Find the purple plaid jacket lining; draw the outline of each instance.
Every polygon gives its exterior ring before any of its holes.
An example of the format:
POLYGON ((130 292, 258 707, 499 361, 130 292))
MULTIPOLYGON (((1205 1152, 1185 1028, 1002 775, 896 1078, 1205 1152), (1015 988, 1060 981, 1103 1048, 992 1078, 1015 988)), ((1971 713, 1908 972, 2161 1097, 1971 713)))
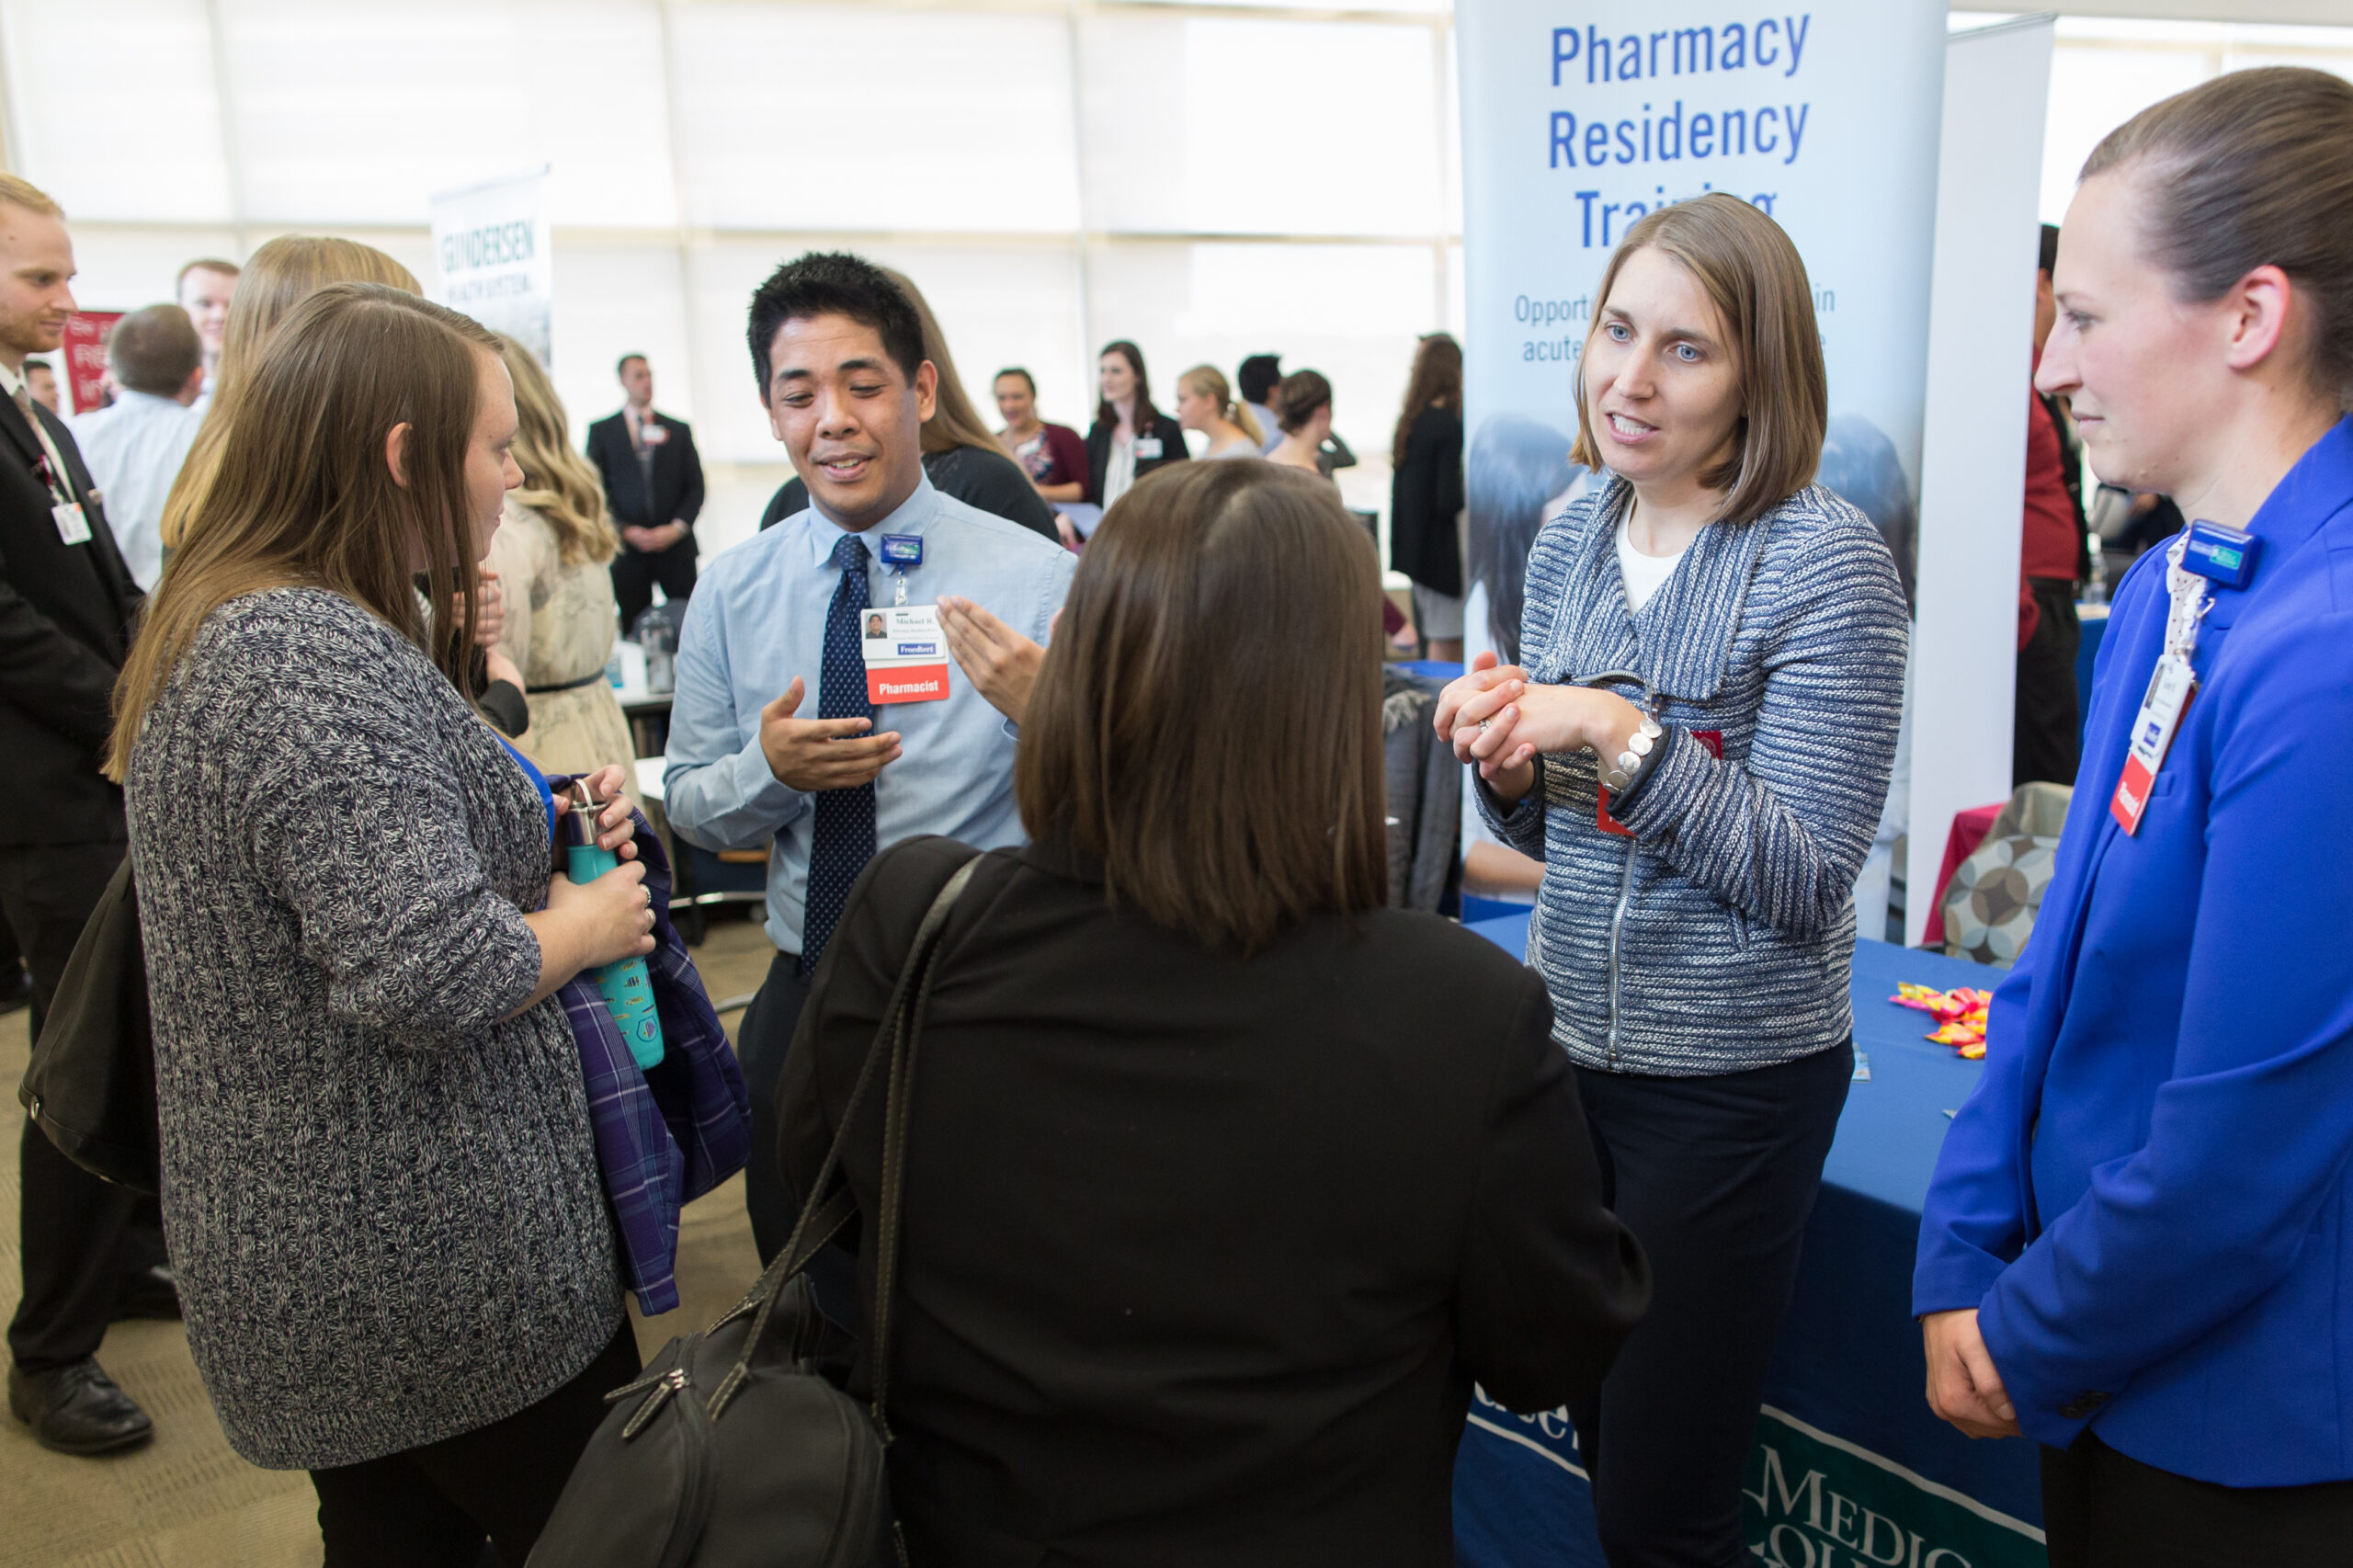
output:
MULTIPOLYGON (((638 849, 654 898, 657 948, 646 959, 665 1043, 664 1061, 649 1072, 639 1070, 589 971, 576 976, 557 993, 579 1048, 599 1165, 618 1225, 628 1286, 648 1316, 675 1309, 680 1302, 673 1271, 682 1205, 711 1189, 745 1165, 750 1142, 748 1095, 735 1058, 693 962, 667 915, 673 876, 665 854, 643 814, 635 813, 638 849)), ((560 791, 569 781, 560 776, 550 782, 560 791)))

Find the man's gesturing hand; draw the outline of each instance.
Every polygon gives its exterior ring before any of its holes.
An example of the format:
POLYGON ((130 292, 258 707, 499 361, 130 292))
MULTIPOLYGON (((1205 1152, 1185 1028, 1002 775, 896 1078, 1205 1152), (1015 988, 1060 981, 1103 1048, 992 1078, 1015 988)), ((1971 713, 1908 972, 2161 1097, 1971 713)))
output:
POLYGON ((784 693, 762 710, 760 734, 761 747, 773 775, 788 787, 805 792, 853 787, 870 781, 901 755, 900 735, 894 733, 868 735, 872 724, 868 719, 803 720, 793 717, 805 696, 805 682, 797 676, 784 693))

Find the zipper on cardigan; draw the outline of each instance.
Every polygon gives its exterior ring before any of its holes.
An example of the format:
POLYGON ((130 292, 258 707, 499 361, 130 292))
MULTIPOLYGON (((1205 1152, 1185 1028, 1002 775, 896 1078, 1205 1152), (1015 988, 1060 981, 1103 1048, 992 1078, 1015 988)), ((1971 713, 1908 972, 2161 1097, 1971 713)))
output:
MULTIPOLYGON (((1607 984, 1608 1013, 1606 1051, 1610 1071, 1617 1071, 1619 1064, 1620 992, 1622 925, 1629 909, 1637 844, 1631 836, 1626 843, 1620 890, 1611 918, 1607 960, 1607 984)), ((1656 720, 1659 707, 1657 689, 1644 679, 1642 710, 1646 717, 1656 720)), ((1597 779, 1605 761, 1597 753, 1597 779)))

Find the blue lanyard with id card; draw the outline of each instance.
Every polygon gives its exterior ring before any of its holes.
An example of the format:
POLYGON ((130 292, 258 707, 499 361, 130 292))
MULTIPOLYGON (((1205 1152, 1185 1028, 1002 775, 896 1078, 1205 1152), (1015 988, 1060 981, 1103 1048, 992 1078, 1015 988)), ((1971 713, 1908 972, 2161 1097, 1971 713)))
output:
POLYGON ((2193 666, 2200 625, 2211 605, 2214 585, 2241 591, 2250 583, 2260 554, 2261 539, 2245 531, 2206 521, 2194 521, 2168 548, 2166 578, 2170 605, 2163 646, 2128 736, 2128 751, 2110 806, 2110 814, 2128 836, 2136 835, 2156 778, 2199 684, 2193 666))

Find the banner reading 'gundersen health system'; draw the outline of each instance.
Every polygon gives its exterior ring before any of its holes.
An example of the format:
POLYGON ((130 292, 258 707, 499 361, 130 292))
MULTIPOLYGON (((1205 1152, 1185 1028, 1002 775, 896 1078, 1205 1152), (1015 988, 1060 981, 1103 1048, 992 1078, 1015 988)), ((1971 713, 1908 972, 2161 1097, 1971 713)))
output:
POLYGON ((545 367, 551 362, 551 244, 544 194, 546 166, 532 171, 434 196, 430 206, 434 267, 432 298, 525 345, 545 367))
POLYGON ((1732 193, 1769 213, 1793 238, 1808 267, 1827 359, 1832 423, 1822 478, 1872 517, 1895 547, 1908 589, 1916 503, 1946 7, 1930 0, 1838 0, 1802 11, 1673 0, 1641 6, 1538 0, 1461 0, 1457 14, 1464 148, 1467 464, 1474 612, 1467 629, 1472 646, 1517 652, 1522 566, 1538 526, 1586 481, 1567 461, 1576 429, 1574 379, 1604 265, 1630 225, 1652 209, 1714 190, 1732 193))

